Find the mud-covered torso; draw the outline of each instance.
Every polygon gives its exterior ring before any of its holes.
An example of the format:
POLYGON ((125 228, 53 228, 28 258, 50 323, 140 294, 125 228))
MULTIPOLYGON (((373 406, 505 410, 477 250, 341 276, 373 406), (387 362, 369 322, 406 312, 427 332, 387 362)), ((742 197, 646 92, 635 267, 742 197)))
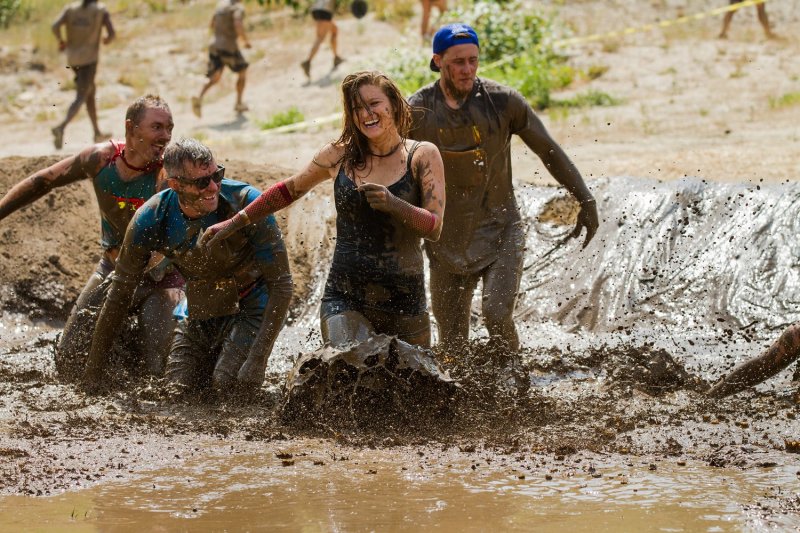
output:
POLYGON ((213 18, 213 35, 211 45, 211 50, 216 51, 234 52, 238 51, 237 36, 235 25, 236 20, 242 20, 244 16, 244 7, 239 3, 234 3, 230 0, 223 0, 216 8, 213 18))
POLYGON ((111 141, 115 147, 115 155, 109 163, 93 178, 93 185, 97 199, 101 217, 101 241, 104 249, 118 248, 122 243, 126 229, 136 210, 157 192, 159 169, 138 176, 129 180, 123 180, 119 173, 116 165, 119 155, 125 147, 125 143, 111 141))
POLYGON ((506 225, 521 220, 513 190, 510 151, 510 137, 528 127, 531 110, 524 98, 515 91, 489 80, 478 80, 466 101, 459 109, 450 109, 437 82, 422 88, 408 100, 414 108, 414 123, 409 136, 414 139, 432 142, 439 148, 444 163, 447 204, 442 234, 439 242, 426 242, 428 252, 454 272, 478 271, 493 261, 499 238, 506 225))
MULTIPOLYGON (((372 208, 367 201, 364 193, 358 191, 353 180, 341 168, 334 181, 334 195, 337 214, 337 239, 333 258, 323 299, 345 298, 356 306, 365 306, 389 312, 402 312, 408 314, 421 314, 425 309, 423 260, 419 237, 408 230, 392 216, 372 208)), ((392 194, 412 205, 419 206, 421 202, 421 188, 410 167, 410 162, 417 144, 410 149, 405 173, 394 183, 386 187, 392 194)))
POLYGON ((67 63, 73 67, 85 66, 98 62, 101 33, 104 19, 107 15, 107 11, 103 3, 92 3, 83 7, 79 1, 66 7, 61 16, 65 23, 67 48, 66 46, 67 63))
MULTIPOLYGON (((222 180, 218 209, 198 219, 191 219, 185 216, 180 208, 177 193, 170 189, 157 194, 141 208, 128 230, 131 234, 128 239, 131 250, 123 250, 117 265, 118 271, 123 263, 128 263, 132 252, 138 256, 147 255, 151 252, 159 252, 171 260, 189 284, 199 281, 234 279, 238 289, 245 289, 260 276, 258 261, 271 263, 276 252, 285 250, 281 234, 274 217, 270 216, 234 234, 212 248, 197 247, 197 241, 207 227, 229 218, 259 196, 260 192, 252 186, 231 180, 222 180)), ((140 266, 143 262, 141 258, 137 261, 140 266)))

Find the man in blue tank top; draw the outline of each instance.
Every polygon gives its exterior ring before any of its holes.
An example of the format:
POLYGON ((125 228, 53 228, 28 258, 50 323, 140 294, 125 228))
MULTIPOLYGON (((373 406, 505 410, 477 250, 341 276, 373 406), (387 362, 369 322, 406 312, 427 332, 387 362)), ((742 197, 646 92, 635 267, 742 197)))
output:
MULTIPOLYGON (((79 296, 65 326, 56 354, 56 368, 63 377, 74 378, 76 370, 81 371, 93 327, 85 322, 91 314, 80 312, 98 306, 104 294, 101 284, 113 271, 125 229, 137 208, 164 186, 166 181, 161 164, 162 153, 171 139, 173 123, 170 107, 159 96, 147 95, 136 100, 127 108, 125 124, 125 141, 108 141, 88 146, 78 153, 33 174, 10 189, 0 200, 0 220, 58 188, 85 179, 92 180, 101 216, 101 240, 104 252, 100 262, 79 296)), ((158 375, 162 373, 174 326, 172 311, 180 299, 183 281, 178 274, 161 263, 138 286, 135 300, 142 337, 139 341, 149 372, 158 375)))
POLYGON ((178 308, 178 323, 167 363, 166 378, 181 391, 203 390, 210 386, 217 395, 225 397, 234 392, 256 388, 263 382, 268 357, 286 317, 292 293, 292 282, 287 255, 280 231, 273 216, 264 218, 214 246, 200 247, 196 243, 207 227, 230 218, 260 196, 260 191, 244 183, 223 179, 225 168, 217 164, 211 151, 195 139, 182 139, 165 150, 164 164, 170 188, 151 198, 137 211, 127 229, 109 292, 99 316, 83 380, 84 386, 90 390, 101 386, 108 353, 153 253, 164 254, 186 280, 186 305, 178 308))

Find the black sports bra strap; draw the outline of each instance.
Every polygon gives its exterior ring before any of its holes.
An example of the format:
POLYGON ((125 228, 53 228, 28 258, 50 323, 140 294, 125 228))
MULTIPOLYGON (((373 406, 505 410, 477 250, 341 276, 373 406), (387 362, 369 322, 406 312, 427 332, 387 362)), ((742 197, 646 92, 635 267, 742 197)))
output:
POLYGON ((411 172, 411 164, 413 157, 414 153, 421 143, 420 141, 415 141, 408 153, 407 162, 407 172, 411 172))

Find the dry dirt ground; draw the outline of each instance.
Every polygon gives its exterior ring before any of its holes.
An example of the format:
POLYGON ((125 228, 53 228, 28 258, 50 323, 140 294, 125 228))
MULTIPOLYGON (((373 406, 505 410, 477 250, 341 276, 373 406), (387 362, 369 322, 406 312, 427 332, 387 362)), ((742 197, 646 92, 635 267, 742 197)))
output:
MULTIPOLYGON (((470 427, 375 431, 289 430, 272 413, 278 398, 273 385, 254 407, 165 405, 147 382, 100 399, 87 397, 55 379, 50 360, 55 331, 16 343, 10 336, 0 343, 0 457, 0 493, 48 494, 158 466, 192 454, 194 440, 201 437, 259 442, 278 450, 288 438, 301 440, 307 435, 337 436, 318 447, 408 445, 408 457, 427 444, 426 455, 455 445, 464 455, 485 449, 523 468, 525 454, 538 459, 532 472, 543 477, 569 457, 602 453, 622 465, 629 454, 651 461, 698 460, 715 466, 764 467, 794 463, 786 435, 800 436, 797 399, 783 394, 760 394, 741 400, 707 403, 693 388, 647 394, 635 382, 586 391, 578 385, 564 392, 564 401, 535 396, 520 402, 491 397, 496 412, 476 412, 468 397, 464 413, 472 417, 470 427)), ((618 105, 541 115, 588 181, 623 175, 671 180, 689 175, 724 182, 797 180, 800 163, 800 74, 797 1, 771 0, 767 7, 779 39, 765 41, 752 8, 736 15, 728 40, 718 40, 719 17, 568 48, 571 64, 577 68, 601 67, 607 69, 600 78, 574 86, 555 97, 564 98, 590 88, 606 92, 622 102, 618 105)), ((288 175, 338 132, 330 124, 294 133, 272 134, 261 131, 257 123, 295 105, 307 119, 326 116, 339 110, 337 83, 351 69, 379 66, 393 46, 418 46, 415 18, 407 28, 372 19, 339 18, 341 54, 348 60, 336 73, 325 75, 331 52, 324 46, 314 64, 314 81, 307 85, 298 66, 312 40, 311 22, 282 13, 260 13, 256 4, 248 4, 253 46, 246 98, 252 110, 239 117, 233 111, 233 78, 226 72, 221 86, 211 90, 201 119, 192 116, 188 100, 203 83, 207 16, 211 1, 172 7, 198 19, 198 28, 153 32, 159 17, 153 14, 134 19, 127 12, 113 13, 121 40, 104 49, 99 79, 101 127, 121 136, 125 103, 143 91, 157 91, 171 103, 178 136, 197 136, 210 144, 236 177, 262 185, 288 175)), ((63 320, 98 256, 96 209, 87 183, 48 196, 0 223, 0 296, 3 308, 34 318, 63 320)), ((0 63, 0 194, 25 176, 86 144, 91 133, 83 113, 68 127, 64 150, 56 154, 48 132, 70 102, 72 91, 57 89, 69 79, 54 55, 42 58, 30 47, 1 40, 4 59, 0 63)), ((667 0, 541 2, 578 36, 674 18, 711 8, 708 2, 667 0)), ((517 180, 548 185, 554 183, 535 157, 516 143, 514 164, 517 180)), ((294 241, 292 252, 300 305, 313 273, 314 251, 294 241)), ((764 517, 800 513, 800 498, 776 492, 757 502, 764 517)), ((556 370, 585 367, 598 357, 599 350, 556 370)), ((615 359, 634 367, 651 354, 639 352, 615 359)))

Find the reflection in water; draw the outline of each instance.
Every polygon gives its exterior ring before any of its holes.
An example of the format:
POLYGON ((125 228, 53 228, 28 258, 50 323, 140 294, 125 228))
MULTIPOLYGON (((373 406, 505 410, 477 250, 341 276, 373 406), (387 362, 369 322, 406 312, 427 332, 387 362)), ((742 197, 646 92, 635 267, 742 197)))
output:
POLYGON ((50 498, 6 497, 0 517, 0 529, 6 531, 23 529, 127 531, 221 530, 394 531, 438 528, 463 531, 557 531, 739 531, 754 519, 742 513, 739 502, 752 501, 776 484, 795 491, 800 483, 787 468, 744 473, 695 465, 673 467, 662 463, 658 471, 650 471, 647 464, 596 469, 603 477, 565 468, 553 472, 550 480, 526 472, 489 464, 482 458, 444 455, 403 466, 397 459, 410 456, 387 450, 354 450, 347 458, 323 456, 311 443, 293 456, 291 467, 272 455, 237 455, 223 449, 206 450, 207 457, 179 468, 159 470, 124 483, 101 485, 92 489, 50 498))

